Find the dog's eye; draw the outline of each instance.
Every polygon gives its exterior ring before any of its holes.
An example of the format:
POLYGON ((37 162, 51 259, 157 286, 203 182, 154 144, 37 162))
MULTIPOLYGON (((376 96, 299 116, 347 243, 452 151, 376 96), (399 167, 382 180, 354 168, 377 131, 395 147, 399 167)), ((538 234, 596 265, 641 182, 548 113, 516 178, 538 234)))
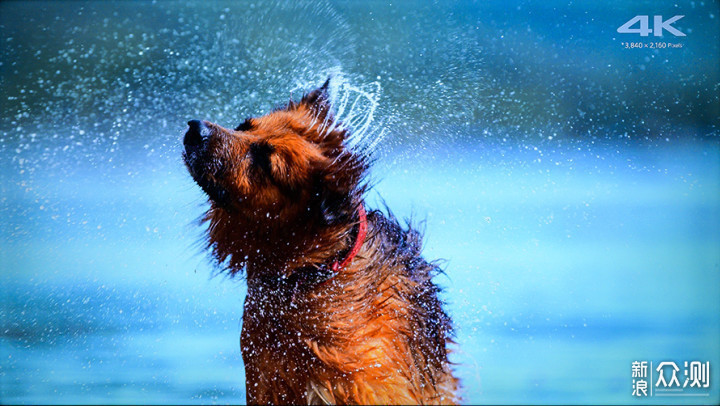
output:
POLYGON ((251 130, 254 126, 251 118, 248 118, 236 128, 235 127, 235 131, 247 131, 251 130))
POLYGON ((271 163, 270 159, 271 155, 275 150, 273 146, 267 143, 263 142, 256 143, 251 143, 249 150, 252 164, 257 167, 260 168, 270 175, 271 172, 271 163))

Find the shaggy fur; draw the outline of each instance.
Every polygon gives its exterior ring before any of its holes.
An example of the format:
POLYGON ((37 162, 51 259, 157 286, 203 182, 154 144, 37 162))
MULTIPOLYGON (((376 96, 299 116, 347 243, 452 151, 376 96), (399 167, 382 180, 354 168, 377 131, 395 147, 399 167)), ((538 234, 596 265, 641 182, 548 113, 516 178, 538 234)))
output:
POLYGON ((457 402, 458 381, 452 374, 447 357, 452 325, 438 297, 439 289, 431 280, 440 269, 421 258, 421 235, 412 229, 403 229, 392 215, 371 210, 367 215, 368 234, 355 258, 336 274, 330 270, 330 264, 346 257, 358 235, 358 208, 363 202, 368 157, 347 150, 344 143, 349 133, 340 126, 334 126, 326 85, 262 117, 247 119, 233 131, 208 122, 192 121, 185 137, 184 159, 191 175, 210 197, 210 208, 204 217, 208 224, 208 245, 217 261, 233 275, 244 271, 249 289, 244 307, 241 347, 246 370, 247 403, 257 404, 445 404, 457 402))

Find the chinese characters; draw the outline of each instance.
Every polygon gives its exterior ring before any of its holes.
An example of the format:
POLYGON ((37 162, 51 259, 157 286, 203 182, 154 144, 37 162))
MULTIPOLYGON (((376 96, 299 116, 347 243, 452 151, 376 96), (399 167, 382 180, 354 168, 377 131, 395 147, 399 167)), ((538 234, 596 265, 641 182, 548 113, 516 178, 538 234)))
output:
POLYGON ((632 381, 632 397, 662 396, 708 396, 710 383, 710 363, 697 361, 684 362, 682 371, 675 361, 661 361, 653 368, 653 362, 643 361, 633 361, 631 365, 632 381), (655 373, 656 378, 652 377, 655 373))

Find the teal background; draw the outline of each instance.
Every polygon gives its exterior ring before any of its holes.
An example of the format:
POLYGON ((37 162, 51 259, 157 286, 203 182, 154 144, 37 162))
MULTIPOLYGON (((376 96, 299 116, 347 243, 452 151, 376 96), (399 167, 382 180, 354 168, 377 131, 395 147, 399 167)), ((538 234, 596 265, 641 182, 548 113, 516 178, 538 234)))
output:
POLYGON ((425 228, 425 258, 443 258, 446 274, 437 278, 455 322, 458 344, 453 355, 468 404, 717 404, 720 400, 720 144, 719 5, 715 2, 620 1, 600 2, 297 2, 9 2, 0 2, 0 403, 241 403, 245 401, 243 367, 238 345, 244 282, 217 275, 201 246, 202 228, 195 223, 207 204, 180 161, 186 120, 204 118, 230 127, 283 103, 340 70, 351 84, 367 89, 380 85, 376 123, 386 134, 376 151, 368 207, 379 208, 383 198, 398 217, 412 217, 425 228), (710 361, 711 389, 686 391, 696 396, 632 398, 631 362, 710 361), (673 25, 688 36, 640 37, 615 32, 630 17, 643 15, 686 16, 673 25), (683 44, 679 49, 623 49, 622 42, 661 42, 683 44))

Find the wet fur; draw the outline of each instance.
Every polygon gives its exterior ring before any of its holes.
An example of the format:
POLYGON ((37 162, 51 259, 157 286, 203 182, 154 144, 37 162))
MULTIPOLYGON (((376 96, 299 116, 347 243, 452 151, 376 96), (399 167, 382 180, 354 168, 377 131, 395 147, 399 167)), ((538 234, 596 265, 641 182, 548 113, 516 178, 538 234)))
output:
POLYGON ((263 117, 248 119, 233 131, 207 122, 210 135, 198 149, 186 147, 185 162, 196 181, 210 196, 211 207, 204 218, 208 223, 208 245, 217 261, 226 265, 230 274, 245 273, 249 290, 244 307, 241 347, 246 370, 247 403, 258 404, 321 404, 326 403, 355 404, 455 404, 458 381, 452 374, 447 356, 452 332, 451 323, 438 297, 439 289, 431 280, 441 270, 421 257, 421 236, 416 230, 404 229, 392 215, 370 210, 367 216, 368 234, 357 256, 338 274, 326 281, 328 264, 345 256, 354 242, 358 228, 357 207, 361 204, 366 188, 364 181, 369 158, 346 149, 343 143, 348 134, 343 128, 328 129, 333 119, 327 95, 327 85, 263 117))

